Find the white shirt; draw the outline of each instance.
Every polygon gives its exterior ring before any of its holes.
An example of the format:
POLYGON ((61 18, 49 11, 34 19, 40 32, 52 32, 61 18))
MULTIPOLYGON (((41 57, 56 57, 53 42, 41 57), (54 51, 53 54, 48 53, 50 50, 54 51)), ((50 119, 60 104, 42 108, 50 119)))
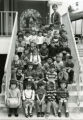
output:
POLYGON ((25 89, 23 92, 23 100, 30 99, 30 100, 34 100, 35 98, 35 91, 30 89, 30 90, 25 89))
POLYGON ((37 36, 37 44, 43 44, 43 41, 44 37, 43 36, 39 37, 41 36, 37 36))
POLYGON ((30 62, 34 63, 35 64, 41 64, 41 59, 39 54, 35 55, 32 55, 31 53, 30 58, 30 62))

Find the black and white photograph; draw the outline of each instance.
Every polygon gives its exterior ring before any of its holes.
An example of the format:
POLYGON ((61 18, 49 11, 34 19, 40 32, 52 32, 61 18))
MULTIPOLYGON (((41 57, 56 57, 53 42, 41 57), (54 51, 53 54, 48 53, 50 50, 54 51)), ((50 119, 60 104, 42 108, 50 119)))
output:
POLYGON ((0 0, 0 120, 28 120, 26 119, 33 120, 83 120, 83 0, 0 0))

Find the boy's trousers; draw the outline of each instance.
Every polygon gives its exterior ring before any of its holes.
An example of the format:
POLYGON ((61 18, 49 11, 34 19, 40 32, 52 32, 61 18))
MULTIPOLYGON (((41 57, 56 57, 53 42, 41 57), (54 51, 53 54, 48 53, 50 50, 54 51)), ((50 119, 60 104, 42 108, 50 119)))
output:
POLYGON ((47 103, 47 108, 46 112, 49 114, 50 114, 51 108, 52 107, 55 115, 56 115, 56 111, 57 105, 55 101, 50 101, 48 102, 47 103))
POLYGON ((44 101, 40 104, 38 100, 36 101, 37 111, 38 112, 45 112, 46 106, 45 101, 44 101))

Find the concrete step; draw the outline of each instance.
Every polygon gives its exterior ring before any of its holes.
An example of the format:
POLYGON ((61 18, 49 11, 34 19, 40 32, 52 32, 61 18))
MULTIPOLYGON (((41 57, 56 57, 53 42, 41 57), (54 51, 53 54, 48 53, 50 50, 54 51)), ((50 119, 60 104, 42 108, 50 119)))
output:
POLYGON ((76 84, 76 83, 72 84, 68 84, 68 91, 77 91, 76 84))
MULTIPOLYGON (((69 84, 68 87, 69 92, 73 91, 77 91, 77 87, 76 83, 72 83, 74 84, 69 84)), ((81 80, 80 85, 80 91, 83 91, 83 82, 81 80)))
MULTIPOLYGON (((41 118, 40 116, 39 119, 36 115, 36 113, 34 113, 32 118, 28 118, 28 119, 35 120, 48 120, 46 119, 51 120, 83 120, 83 112, 82 114, 79 110, 81 109, 76 110, 77 106, 75 107, 74 108, 75 113, 74 111, 74 113, 70 112, 69 115, 69 116, 67 119, 63 113, 62 112, 62 116, 60 119, 58 116, 56 117, 51 114, 50 114, 49 118, 45 117, 41 118)), ((23 112, 21 113, 19 110, 19 117, 15 117, 13 114, 12 117, 8 117, 8 114, 7 109, 2 109, 4 110, 0 110, 0 120, 25 120, 26 119, 23 112)), ((75 106, 74 104, 70 104, 70 105, 75 106)), ((73 109, 72 108, 72 110, 73 110, 73 109)), ((69 109, 69 111, 70 111, 70 110, 69 109)))

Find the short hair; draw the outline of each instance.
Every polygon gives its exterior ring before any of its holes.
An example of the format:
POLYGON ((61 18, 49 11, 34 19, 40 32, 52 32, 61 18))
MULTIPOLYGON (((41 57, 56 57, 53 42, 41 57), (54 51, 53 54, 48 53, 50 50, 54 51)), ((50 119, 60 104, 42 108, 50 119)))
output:
POLYGON ((42 46, 43 45, 45 44, 47 47, 47 42, 43 42, 42 46))
POLYGON ((63 24, 61 24, 61 26, 66 26, 63 24))
POLYGON ((59 6, 57 4, 53 4, 52 7, 52 8, 57 7, 59 6))

